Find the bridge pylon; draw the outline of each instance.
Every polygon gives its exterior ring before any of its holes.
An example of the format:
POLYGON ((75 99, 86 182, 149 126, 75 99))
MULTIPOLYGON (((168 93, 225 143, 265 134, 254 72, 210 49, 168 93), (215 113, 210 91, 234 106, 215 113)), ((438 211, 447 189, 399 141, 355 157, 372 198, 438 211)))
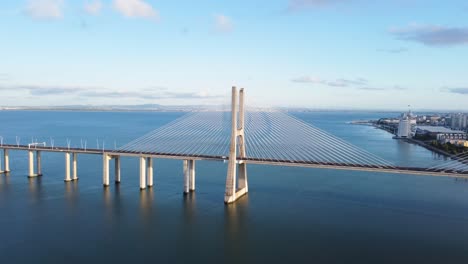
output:
POLYGON ((232 87, 232 97, 231 108, 232 124, 231 133, 230 150, 227 174, 225 196, 225 203, 231 203, 236 201, 240 197, 248 192, 248 185, 246 164, 242 158, 246 157, 245 135, 245 131, 244 127, 245 121, 244 92, 244 88, 240 88, 239 95, 236 87, 232 87), (237 154, 239 148, 239 161, 237 154))

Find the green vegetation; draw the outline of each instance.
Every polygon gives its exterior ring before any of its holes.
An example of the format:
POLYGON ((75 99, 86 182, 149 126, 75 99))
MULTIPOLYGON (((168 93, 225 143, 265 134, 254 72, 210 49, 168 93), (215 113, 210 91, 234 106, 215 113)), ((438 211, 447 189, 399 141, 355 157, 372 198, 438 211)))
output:
POLYGON ((455 155, 468 151, 468 149, 464 147, 457 146, 450 143, 447 143, 443 144, 438 142, 438 141, 435 140, 431 142, 431 145, 448 153, 455 155))
POLYGON ((427 134, 415 134, 413 138, 418 140, 425 141, 433 140, 435 138, 427 134))

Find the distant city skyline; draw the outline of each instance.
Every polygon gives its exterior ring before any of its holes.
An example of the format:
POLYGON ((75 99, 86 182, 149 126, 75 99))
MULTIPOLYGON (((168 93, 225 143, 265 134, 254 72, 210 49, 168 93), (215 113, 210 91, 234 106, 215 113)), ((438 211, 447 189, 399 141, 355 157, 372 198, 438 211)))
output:
POLYGON ((86 105, 124 105, 147 104, 176 105, 214 105, 228 102, 231 85, 246 88, 248 104, 265 107, 300 107, 316 109, 407 109, 409 104, 414 109, 468 110, 468 20, 468 2, 459 0, 450 1, 396 0, 392 1, 344 0, 215 1, 97 0, 29 0, 21 1, 5 0, 0 3, 0 29, 4 34, 0 51, 0 82, 1 106, 86 105))

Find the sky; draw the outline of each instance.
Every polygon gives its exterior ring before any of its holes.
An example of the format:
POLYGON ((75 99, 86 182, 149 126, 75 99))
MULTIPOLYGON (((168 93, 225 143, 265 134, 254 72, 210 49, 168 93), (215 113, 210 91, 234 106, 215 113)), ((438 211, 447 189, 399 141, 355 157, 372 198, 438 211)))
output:
POLYGON ((208 0, 1 0, 0 5, 0 106, 145 104, 186 105, 223 104, 229 102, 231 86, 244 87, 248 105, 267 107, 306 107, 314 109, 377 109, 394 110, 407 109, 409 104, 414 109, 468 110, 468 1, 400 0, 387 1, 365 0, 244 0, 230 1, 208 0))

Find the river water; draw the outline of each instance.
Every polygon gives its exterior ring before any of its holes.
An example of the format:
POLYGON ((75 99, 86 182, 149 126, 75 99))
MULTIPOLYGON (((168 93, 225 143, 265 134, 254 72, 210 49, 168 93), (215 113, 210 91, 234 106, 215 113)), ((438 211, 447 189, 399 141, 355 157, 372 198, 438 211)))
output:
MULTIPOLYGON (((100 156, 82 155, 78 157, 79 182, 64 183, 64 156, 59 153, 42 153, 43 177, 27 179, 27 152, 10 152, 11 175, 0 175, 0 263, 130 263, 147 262, 170 263, 267 263, 468 263, 468 181, 453 178, 420 176, 253 165, 248 166, 249 194, 234 204, 226 206, 223 202, 226 166, 223 162, 197 161, 196 192, 183 196, 182 161, 155 159, 155 187, 143 191, 139 191, 138 160, 134 158, 122 158, 122 184, 103 189, 102 184, 102 161, 100 156)), ((111 148, 120 146, 183 115, 182 113, 109 112, 68 112, 0 111, 0 134, 6 143, 16 143, 16 136, 22 144, 31 142, 31 138, 65 146, 70 139, 72 145, 79 146, 84 139, 88 146, 111 148)), ((392 135, 369 126, 351 125, 346 122, 361 119, 375 119, 385 116, 396 116, 398 113, 356 112, 313 112, 292 114, 299 118, 398 165, 426 166, 444 163, 444 158, 421 147, 392 139, 392 135)))

